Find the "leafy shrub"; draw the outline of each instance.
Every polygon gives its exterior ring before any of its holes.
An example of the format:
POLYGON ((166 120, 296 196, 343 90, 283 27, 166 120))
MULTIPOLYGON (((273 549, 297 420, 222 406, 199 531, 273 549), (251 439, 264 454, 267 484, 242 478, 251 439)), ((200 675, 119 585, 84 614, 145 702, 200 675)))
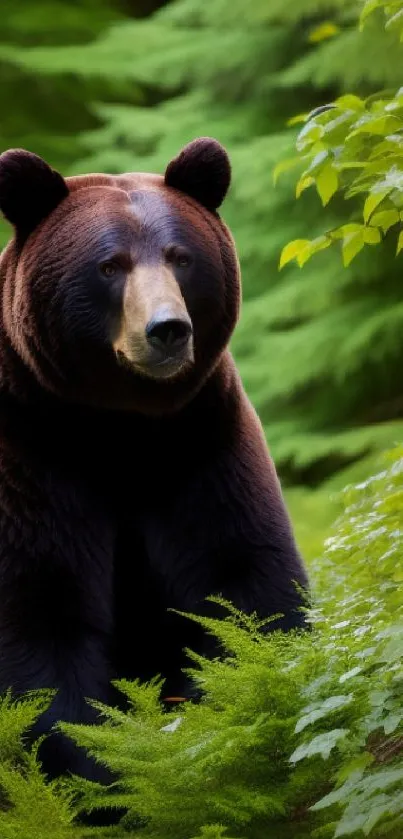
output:
POLYGON ((100 727, 63 725, 66 732, 121 776, 108 790, 75 779, 48 785, 38 770, 35 751, 24 753, 20 744, 22 731, 43 706, 42 698, 14 706, 7 698, 0 709, 1 788, 12 807, 0 813, 1 839, 87 836, 123 837, 128 834, 160 839, 173 835, 176 839, 275 839, 298 839, 346 836, 400 837, 403 820, 403 556, 403 449, 399 449, 378 475, 344 492, 345 510, 327 543, 324 555, 312 568, 314 603, 308 614, 313 630, 303 635, 274 633, 263 638, 255 622, 233 610, 226 621, 205 620, 203 624, 220 638, 228 654, 222 661, 207 662, 195 657, 194 675, 206 693, 201 705, 182 705, 166 715, 158 702, 159 685, 119 684, 131 704, 128 713, 102 708, 105 721, 100 727), (129 808, 120 825, 107 830, 75 827, 74 813, 100 806, 129 808))
MULTIPOLYGON (((350 94, 339 97, 331 105, 319 107, 306 117, 300 117, 305 123, 297 138, 298 157, 278 163, 276 174, 301 163, 305 165, 296 187, 297 198, 309 187, 315 185, 324 207, 338 191, 347 199, 357 197, 362 200, 362 221, 348 221, 311 240, 294 240, 283 249, 280 261, 280 268, 295 258, 301 268, 312 255, 327 248, 335 242, 341 242, 344 267, 348 266, 365 245, 378 245, 391 228, 398 233, 397 254, 403 247, 403 87, 396 92, 386 91, 364 99, 350 94)), ((403 41, 403 5, 401 1, 367 0, 361 14, 361 28, 376 10, 383 9, 386 29, 398 33, 403 41)))
POLYGON ((280 632, 266 637, 258 636, 255 623, 234 611, 227 621, 203 621, 220 639, 230 655, 224 662, 198 662, 202 672, 194 672, 207 694, 200 706, 189 706, 164 718, 157 701, 158 686, 121 686, 133 705, 128 715, 105 711, 107 722, 99 729, 67 726, 67 730, 123 777, 111 791, 87 790, 83 803, 118 803, 130 806, 131 815, 145 820, 138 833, 152 837, 174 836, 185 839, 198 835, 203 826, 224 825, 231 836, 276 837, 333 836, 362 832, 397 837, 403 824, 403 557, 403 448, 386 470, 345 493, 346 509, 327 545, 325 555, 313 568, 315 604, 311 612, 312 634, 283 636, 280 632))

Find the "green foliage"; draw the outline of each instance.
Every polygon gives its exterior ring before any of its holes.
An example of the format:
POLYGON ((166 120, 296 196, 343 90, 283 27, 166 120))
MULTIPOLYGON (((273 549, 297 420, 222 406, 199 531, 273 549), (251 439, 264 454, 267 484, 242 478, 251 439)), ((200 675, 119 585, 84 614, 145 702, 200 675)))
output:
POLYGON ((75 812, 71 791, 62 788, 60 784, 47 782, 41 771, 37 758, 37 746, 29 750, 24 747, 24 736, 26 732, 48 705, 50 700, 49 693, 44 692, 13 703, 8 695, 0 699, 0 836, 4 839, 53 839, 80 839, 84 834, 72 825, 75 812))
MULTIPOLYGON (((284 247, 280 259, 280 269, 294 258, 301 268, 314 254, 340 241, 344 267, 348 266, 366 245, 378 245, 391 228, 397 237, 397 254, 403 247, 402 221, 403 217, 403 87, 395 93, 384 92, 377 97, 373 95, 364 100, 358 96, 349 94, 340 97, 327 107, 317 109, 305 119, 296 144, 300 156, 278 164, 275 176, 300 162, 305 166, 295 190, 298 198, 305 189, 315 185, 324 207, 338 191, 347 199, 360 196, 362 220, 339 225, 312 240, 295 240, 284 247)), ((361 27, 376 10, 383 8, 385 19, 385 29, 399 33, 403 41, 403 3, 367 0, 361 14, 361 27)))
POLYGON ((178 839, 301 839, 345 836, 400 837, 403 817, 403 604, 401 594, 403 578, 403 448, 386 461, 384 471, 344 492, 345 509, 328 540, 325 553, 312 567, 313 604, 309 612, 312 632, 260 636, 257 623, 231 607, 227 620, 203 620, 205 627, 220 638, 227 655, 210 663, 196 656, 193 674, 206 693, 199 706, 182 704, 165 714, 158 701, 159 684, 119 683, 130 705, 127 713, 99 706, 105 719, 101 726, 62 726, 67 733, 119 776, 108 789, 79 779, 65 779, 63 784, 47 784, 40 774, 34 753, 21 751, 21 734, 43 706, 41 698, 14 706, 6 699, 0 709, 0 752, 2 756, 0 784, 13 806, 0 813, 1 837, 108 837, 141 836, 159 839, 174 835, 178 839), (128 810, 119 825, 108 829, 80 828, 72 815, 104 807, 122 807, 128 810))
POLYGON ((398 32, 400 36, 400 40, 403 40, 403 10, 401 0, 366 0, 364 7, 361 13, 361 25, 363 26, 368 17, 376 10, 383 10, 386 19, 385 24, 385 28, 394 32, 398 32))
MULTIPOLYGON (((195 674, 208 695, 199 707, 185 707, 171 715, 169 723, 138 699, 146 688, 137 688, 130 695, 134 711, 118 718, 108 712, 104 735, 93 729, 74 729, 78 740, 113 767, 122 769, 122 779, 111 792, 89 793, 89 801, 106 803, 115 797, 131 807, 131 817, 146 819, 139 833, 152 837, 171 835, 186 839, 206 824, 226 825, 230 835, 256 837, 271 835, 278 837, 341 836, 356 833, 398 837, 403 816, 402 782, 403 778, 403 605, 402 600, 403 450, 398 451, 389 467, 368 481, 345 491, 346 509, 327 544, 325 556, 313 566, 314 606, 311 613, 312 635, 258 637, 254 624, 233 610, 227 622, 205 621, 205 625, 219 637, 230 656, 223 662, 197 662, 203 669, 195 674)), ((156 701, 156 686, 149 688, 156 701)))

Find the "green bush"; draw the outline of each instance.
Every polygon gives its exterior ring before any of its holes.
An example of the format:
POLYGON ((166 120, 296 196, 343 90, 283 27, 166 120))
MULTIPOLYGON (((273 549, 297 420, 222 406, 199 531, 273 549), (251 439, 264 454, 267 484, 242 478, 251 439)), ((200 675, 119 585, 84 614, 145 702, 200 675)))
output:
MULTIPOLYGON (((315 254, 337 242, 341 243, 343 262, 346 268, 366 245, 378 245, 389 230, 398 231, 397 254, 403 247, 403 87, 396 91, 385 91, 364 100, 356 95, 344 95, 331 104, 317 109, 302 120, 304 125, 297 138, 298 157, 279 163, 275 175, 302 162, 306 167, 299 178, 296 190, 297 197, 314 184, 325 207, 338 191, 347 199, 358 197, 362 200, 362 219, 339 225, 312 240, 297 240, 289 243, 283 250, 280 260, 280 268, 295 258, 300 268, 315 254)), ((369 16, 383 7, 386 29, 399 34, 403 41, 403 5, 402 1, 366 0, 361 16, 361 27, 365 26, 369 16)), ((395 308, 394 316, 400 319, 399 309, 395 308)), ((393 317, 389 311, 389 321, 393 317)))
POLYGON ((311 633, 261 636, 256 623, 233 610, 227 621, 203 621, 204 625, 220 638, 228 654, 222 661, 207 662, 195 657, 194 675, 206 693, 201 705, 182 705, 166 715, 158 702, 159 685, 120 684, 131 705, 128 713, 102 708, 105 721, 100 727, 63 726, 66 732, 121 776, 108 790, 76 779, 47 785, 39 771, 34 752, 25 753, 20 746, 22 731, 43 706, 44 698, 14 705, 6 698, 0 709, 0 784, 10 808, 0 812, 1 839, 34 839, 85 836, 123 837, 127 835, 164 839, 219 839, 301 839, 346 836, 401 837, 403 818, 403 449, 399 449, 378 475, 344 492, 345 511, 337 523, 323 555, 311 568, 314 602, 309 614, 311 633), (121 824, 108 830, 83 828, 72 822, 73 814, 101 806, 114 807, 122 805, 129 809, 121 824))

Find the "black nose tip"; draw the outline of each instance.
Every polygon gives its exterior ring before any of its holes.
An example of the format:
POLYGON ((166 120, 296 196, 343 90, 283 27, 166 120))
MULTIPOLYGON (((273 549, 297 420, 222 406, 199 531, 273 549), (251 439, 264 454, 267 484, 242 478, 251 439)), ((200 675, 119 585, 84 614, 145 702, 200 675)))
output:
POLYGON ((189 340, 192 333, 192 329, 191 325, 188 321, 177 318, 167 319, 160 319, 155 318, 149 322, 146 328, 146 335, 148 342, 154 347, 169 352, 176 352, 185 346, 189 340))

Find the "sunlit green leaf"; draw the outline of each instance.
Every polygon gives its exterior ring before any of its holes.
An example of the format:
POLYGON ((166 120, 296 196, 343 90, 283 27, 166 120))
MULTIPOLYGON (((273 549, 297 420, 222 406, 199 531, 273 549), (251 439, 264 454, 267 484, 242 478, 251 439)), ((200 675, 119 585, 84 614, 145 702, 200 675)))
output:
POLYGON ((338 175, 331 163, 329 163, 319 172, 316 178, 316 186, 323 205, 326 205, 337 190, 338 186, 338 175))
POLYGON ((389 229, 391 227, 399 221, 400 215, 397 210, 383 210, 376 212, 371 215, 371 225, 381 228, 385 234, 389 229))
POLYGON ((308 188, 315 183, 314 178, 309 175, 304 174, 297 183, 296 190, 296 198, 299 198, 303 191, 308 188))
POLYGON ((368 223, 369 220, 376 207, 383 201, 387 194, 387 193, 371 193, 366 199, 364 204, 363 215, 365 223, 368 223))
POLYGON ((351 234, 362 232, 363 226, 361 223, 350 222, 339 227, 332 231, 332 237, 335 239, 343 239, 351 234))
POLYGON ((309 260, 312 255, 311 242, 305 248, 300 251, 296 258, 297 263, 299 268, 302 268, 309 260))
POLYGON ((400 121, 395 117, 388 115, 378 116, 371 118, 366 118, 361 121, 359 121, 357 125, 351 133, 350 136, 352 138, 360 134, 379 135, 386 135, 400 129, 401 125, 400 121))
POLYGON ((382 5, 382 0, 366 0, 360 16, 360 28, 362 29, 364 24, 366 20, 369 16, 371 14, 378 8, 382 5))
POLYGON ((304 123, 309 115, 308 113, 302 113, 304 114, 299 114, 294 116, 289 119, 288 119, 286 124, 291 127, 297 124, 304 123))
POLYGON ((280 259, 279 266, 280 270, 288 263, 294 259, 296 259, 301 252, 308 246, 310 245, 310 240, 295 240, 289 243, 283 248, 280 259))
POLYGON ((320 151, 312 155, 310 164, 307 171, 303 174, 315 174, 323 168, 325 163, 328 159, 329 155, 329 151, 326 149, 321 149, 320 151))
POLYGON ((381 235, 380 231, 375 227, 372 226, 368 227, 363 227, 363 235, 365 244, 378 244, 381 240, 381 235))
POLYGON ((339 97, 335 100, 335 104, 342 109, 350 109, 356 111, 360 111, 365 108, 365 104, 364 100, 357 96, 353 94, 346 94, 339 97))
POLYGON ((320 139, 323 135, 324 127, 311 120, 303 127, 298 136, 296 143, 297 150, 301 152, 313 145, 314 142, 320 139))
POLYGON ((363 227, 361 229, 344 237, 342 247, 343 263, 346 268, 364 247, 364 236, 363 227))
POLYGON ((310 245, 311 254, 318 253, 318 252, 327 248, 332 244, 332 238, 328 235, 323 235, 311 240, 310 245))

